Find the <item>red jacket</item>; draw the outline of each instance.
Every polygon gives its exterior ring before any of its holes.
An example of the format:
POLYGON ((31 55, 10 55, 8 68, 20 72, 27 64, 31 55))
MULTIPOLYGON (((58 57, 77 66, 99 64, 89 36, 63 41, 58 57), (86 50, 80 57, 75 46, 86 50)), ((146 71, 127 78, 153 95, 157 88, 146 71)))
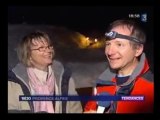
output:
MULTIPOLYGON (((149 66, 144 53, 143 53, 140 59, 140 61, 138 65, 130 77, 127 82, 126 82, 121 85, 116 85, 115 73, 111 72, 110 69, 108 69, 101 74, 95 88, 96 92, 93 94, 97 94, 103 92, 107 92, 111 95, 114 95, 119 92, 120 93, 121 93, 124 95, 140 95, 144 96, 144 101, 120 101, 110 102, 113 104, 117 106, 114 108, 112 107, 108 108, 108 112, 115 113, 151 113, 153 112, 154 96, 154 90, 153 75, 149 69, 149 66), (127 89, 122 89, 125 87, 127 87, 127 89)), ((89 101, 86 105, 84 109, 84 111, 95 110, 96 112, 97 108, 97 101, 89 101)))

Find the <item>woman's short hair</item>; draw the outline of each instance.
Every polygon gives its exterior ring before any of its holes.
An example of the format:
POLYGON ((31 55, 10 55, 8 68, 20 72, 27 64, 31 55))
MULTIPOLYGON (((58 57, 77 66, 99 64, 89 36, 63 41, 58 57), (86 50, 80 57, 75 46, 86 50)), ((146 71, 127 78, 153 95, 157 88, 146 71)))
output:
MULTIPOLYGON (((52 43, 50 39, 48 34, 44 32, 40 31, 37 31, 30 33, 27 35, 23 37, 23 38, 18 45, 17 54, 20 62, 21 62, 25 65, 29 67, 30 65, 31 67, 30 59, 29 61, 31 54, 31 46, 33 45, 32 40, 41 40, 42 38, 46 40, 50 46, 51 44, 52 46, 52 43)), ((54 55, 54 52, 53 53, 54 55)))

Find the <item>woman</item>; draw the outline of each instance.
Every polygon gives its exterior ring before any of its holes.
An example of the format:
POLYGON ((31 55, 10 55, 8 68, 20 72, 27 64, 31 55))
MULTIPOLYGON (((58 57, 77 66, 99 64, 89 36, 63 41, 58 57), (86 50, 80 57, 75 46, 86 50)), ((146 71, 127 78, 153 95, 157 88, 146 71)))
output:
MULTIPOLYGON (((17 64, 10 72, 9 70, 8 91, 8 111, 11 112, 33 112, 60 113, 64 113, 62 112, 71 113, 81 113, 82 111, 81 103, 78 101, 68 101, 65 103, 66 108, 62 107, 62 103, 65 104, 61 101, 27 101, 19 101, 19 95, 62 95, 62 80, 65 76, 64 75, 64 69, 63 65, 59 62, 55 60, 53 60, 54 56, 54 49, 49 37, 46 33, 39 31, 38 31, 28 35, 23 38, 18 47, 17 54, 18 52, 18 57, 21 63, 17 64)), ((77 95, 77 91, 76 93, 75 88, 74 80, 70 77, 69 79, 68 86, 68 95, 77 95)))

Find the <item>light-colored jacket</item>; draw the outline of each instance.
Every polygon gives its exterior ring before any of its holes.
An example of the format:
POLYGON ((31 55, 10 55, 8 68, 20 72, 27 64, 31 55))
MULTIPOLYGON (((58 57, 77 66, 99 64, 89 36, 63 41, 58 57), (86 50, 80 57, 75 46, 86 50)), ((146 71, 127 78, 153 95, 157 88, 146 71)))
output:
MULTIPOLYGON (((12 110, 25 111, 29 110, 33 112, 34 110, 33 106, 33 102, 29 101, 19 101, 19 95, 26 95, 26 94, 27 92, 24 93, 24 91, 28 91, 28 93, 27 95, 31 95, 30 87, 29 84, 28 77, 27 73, 26 68, 23 64, 20 63, 16 65, 12 70, 16 76, 19 80, 19 82, 15 82, 15 80, 8 81, 8 110, 12 110), (23 83, 23 86, 19 84, 19 83, 23 83)), ((62 80, 62 76, 64 72, 64 68, 62 64, 59 62, 55 60, 54 59, 52 66, 56 79, 56 83, 57 87, 55 88, 56 93, 54 94, 58 95, 62 95, 61 86, 62 80)), ((66 106, 66 113, 82 113, 82 106, 80 101, 67 101, 66 106)), ((68 95, 78 95, 75 89, 75 85, 74 81, 72 77, 70 77, 68 87, 68 95)), ((55 113, 62 113, 62 101, 55 101, 55 113)))

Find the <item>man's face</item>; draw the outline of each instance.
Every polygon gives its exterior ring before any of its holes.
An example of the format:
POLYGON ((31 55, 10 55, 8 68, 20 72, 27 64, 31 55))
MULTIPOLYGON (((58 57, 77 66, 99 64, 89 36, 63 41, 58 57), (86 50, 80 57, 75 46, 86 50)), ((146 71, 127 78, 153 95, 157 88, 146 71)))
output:
MULTIPOLYGON (((125 70, 132 69, 134 65, 134 60, 135 62, 137 55, 138 57, 137 50, 135 49, 133 49, 131 45, 129 40, 118 38, 112 40, 106 41, 105 53, 108 60, 111 68, 114 69, 123 70, 121 69, 125 70)), ((127 35, 129 36, 130 34, 130 32, 128 28, 119 26, 114 28, 110 31, 114 31, 120 34, 127 35)))

